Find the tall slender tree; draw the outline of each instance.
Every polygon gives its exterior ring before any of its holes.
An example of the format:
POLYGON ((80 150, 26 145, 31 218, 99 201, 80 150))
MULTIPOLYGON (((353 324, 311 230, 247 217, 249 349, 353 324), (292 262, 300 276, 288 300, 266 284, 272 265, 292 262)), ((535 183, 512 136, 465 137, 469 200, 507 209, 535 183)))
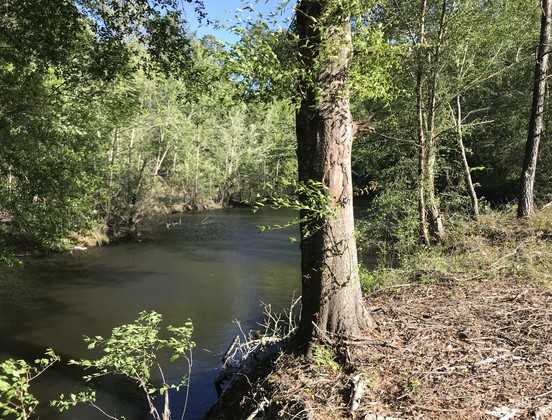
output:
MULTIPOLYGON (((310 233, 303 224, 301 233, 302 313, 296 344, 308 352, 309 344, 315 338, 323 338, 327 334, 349 335, 358 334, 372 322, 362 297, 358 275, 357 252, 354 231, 351 165, 351 153, 353 130, 353 121, 350 110, 348 82, 350 61, 352 56, 351 27, 350 15, 344 2, 328 0, 301 0, 296 7, 296 22, 299 39, 299 53, 304 72, 299 84, 300 102, 296 115, 297 148, 299 178, 304 184, 313 181, 324 183, 329 192, 329 209, 324 215, 320 228, 310 233)), ((311 209, 301 211, 302 220, 308 220, 313 217, 311 209)))
POLYGON ((419 206, 422 238, 425 243, 432 241, 442 241, 445 237, 445 231, 435 189, 437 150, 437 115, 439 106, 437 99, 440 79, 441 61, 444 46, 447 21, 446 16, 449 5, 447 0, 443 0, 438 9, 434 5, 430 6, 440 10, 439 20, 435 23, 437 27, 436 38, 432 47, 427 46, 426 19, 429 13, 427 0, 422 0, 421 3, 419 23, 416 88, 417 106, 417 126, 419 150, 419 206))
POLYGON ((420 235, 423 242, 428 246, 430 242, 430 238, 427 223, 426 190, 426 143, 424 111, 424 90, 423 86, 424 80, 424 61, 425 61, 423 49, 426 41, 425 27, 427 0, 421 0, 418 34, 416 81, 416 112, 417 110, 416 121, 419 151, 418 174, 418 202, 420 229, 420 235))
POLYGON ((540 141, 544 127, 544 113, 546 100, 550 45, 550 40, 552 21, 552 0, 542 0, 541 6, 542 8, 540 39, 535 67, 532 108, 529 123, 528 133, 525 152, 518 203, 518 217, 529 217, 534 211, 534 188, 538 154, 540 141))

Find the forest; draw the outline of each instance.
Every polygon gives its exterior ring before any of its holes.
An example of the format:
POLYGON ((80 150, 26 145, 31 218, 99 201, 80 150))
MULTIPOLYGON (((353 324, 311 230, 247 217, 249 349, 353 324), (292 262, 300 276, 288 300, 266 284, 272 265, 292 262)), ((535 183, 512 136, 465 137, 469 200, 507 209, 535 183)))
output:
MULTIPOLYGON (((300 71, 292 52, 294 24, 277 30, 261 19, 233 29, 243 38, 236 45, 225 45, 212 37, 197 39, 182 26, 162 29, 169 15, 152 8, 99 10, 100 2, 83 2, 82 12, 73 3, 7 2, 2 18, 2 103, 1 206, 5 249, 8 235, 44 251, 59 247, 69 235, 94 234, 98 242, 137 232, 141 220, 160 212, 244 203, 282 192, 282 180, 292 180, 296 175, 293 84, 300 71), (178 31, 169 46, 160 31, 178 31), (152 28, 150 35, 139 35, 137 27, 152 28), (114 28, 103 28, 99 21, 113 20, 114 28), (46 12, 48 28, 38 24, 46 12)), ((437 211, 444 231, 450 219, 513 205, 517 200, 531 110, 535 51, 539 39, 540 15, 537 1, 427 2, 421 6, 414 2, 380 2, 354 22, 351 105, 358 126, 352 153, 356 197, 369 199, 378 224, 393 239, 418 241, 418 187, 423 186, 431 221, 437 211)), ((550 202, 550 142, 542 141, 534 194, 537 206, 550 202)), ((422 239, 429 244, 429 222, 422 239)))
MULTIPOLYGON (((195 11, 194 17, 183 13, 182 2, 174 0, 4 0, 0 13, 0 257, 4 265, 19 266, 23 255, 66 252, 76 247, 137 240, 160 215, 234 207, 284 207, 297 211, 301 230, 302 314, 290 347, 316 361, 316 369, 285 360, 281 375, 294 382, 312 369, 318 385, 339 370, 340 386, 349 387, 354 376, 353 395, 371 393, 375 412, 406 418, 424 413, 432 418, 515 418, 548 418, 552 412, 551 391, 542 376, 550 364, 550 279, 552 275, 552 167, 547 88, 552 3, 548 0, 308 0, 272 2, 273 14, 256 13, 257 3, 244 2, 233 25, 218 21, 205 12, 205 0, 186 0, 195 11), (487 408, 468 370, 478 377, 495 365, 504 387, 502 398, 496 382, 484 382, 492 401, 487 408), (186 18, 232 32, 239 41, 226 43, 209 34, 199 39, 186 18), (487 352, 466 347, 461 354, 446 344, 447 333, 455 343, 485 343, 487 333, 509 348, 493 347, 487 352), (454 376, 470 381, 464 396, 441 398, 454 376), (515 379, 517 370, 532 370, 520 361, 537 366, 516 387, 504 384, 515 379), (376 366, 401 359, 391 380, 376 366), (423 348, 436 362, 421 361, 415 346, 423 348), (440 303, 429 315, 424 293, 440 303), (358 342, 378 354, 369 360, 358 342), (415 337, 433 342, 431 349, 413 341, 415 337), (431 319, 431 324, 410 325, 418 318, 431 319), (377 261, 370 267, 362 263, 369 254, 377 261), (489 332, 495 322, 504 333, 489 332), (518 309, 526 319, 511 318, 518 309), (294 10, 287 21, 282 10, 294 10), (455 313, 440 313, 447 306, 455 313)), ((292 390, 259 380, 271 403, 257 403, 254 419, 263 412, 285 410, 291 416, 303 411, 308 418, 331 418, 319 405, 330 400, 337 419, 355 415, 356 407, 332 387, 306 391, 306 399, 291 404, 292 390), (288 403, 276 403, 279 392, 288 403)), ((365 403, 360 412, 370 415, 365 403)))

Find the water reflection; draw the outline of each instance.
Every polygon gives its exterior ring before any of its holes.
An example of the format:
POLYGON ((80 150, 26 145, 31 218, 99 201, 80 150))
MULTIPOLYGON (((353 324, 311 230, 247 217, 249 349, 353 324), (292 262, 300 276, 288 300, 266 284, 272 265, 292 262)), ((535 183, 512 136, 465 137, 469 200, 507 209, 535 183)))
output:
MULTIPOLYGON (((240 209, 178 216, 171 221, 176 223, 167 229, 163 220, 147 242, 92 249, 87 252, 28 261, 24 271, 3 269, 0 275, 0 358, 15 357, 35 358, 47 347, 52 347, 66 358, 78 358, 86 353, 82 335, 107 335, 114 326, 133 321, 140 310, 155 310, 163 314, 167 322, 178 326, 190 317, 195 325, 194 339, 196 343, 187 418, 198 419, 216 397, 213 383, 221 354, 238 331, 232 320, 239 319, 245 328, 254 328, 261 317, 260 301, 269 302, 279 309, 289 304, 292 294, 299 286, 299 246, 290 243, 289 237, 297 232, 281 231, 259 234, 256 225, 282 223, 294 217, 291 213, 266 211, 257 216, 240 209)), ((107 379, 102 383, 101 404, 109 410, 130 419, 145 418, 138 398, 112 379, 107 379)), ((41 395, 54 398, 61 392, 74 392, 77 382, 78 373, 61 365, 41 380, 41 395)), ((45 410, 41 418, 56 419, 96 419, 99 415, 87 406, 61 415, 45 410)), ((166 373, 170 376, 179 375, 179 367, 174 365, 166 373)), ((175 410, 174 417, 179 418, 180 414, 175 410)))

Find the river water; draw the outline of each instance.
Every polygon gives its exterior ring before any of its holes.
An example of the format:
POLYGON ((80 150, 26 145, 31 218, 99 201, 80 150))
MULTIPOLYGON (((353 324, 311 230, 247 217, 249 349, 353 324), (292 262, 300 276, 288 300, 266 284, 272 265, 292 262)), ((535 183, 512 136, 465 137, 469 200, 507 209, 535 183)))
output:
MULTIPOLYGON (((162 220, 143 242, 90 249, 83 252, 27 260, 24 270, 4 269, 0 270, 0 360, 10 357, 33 359, 40 356, 48 346, 63 356, 63 361, 37 379, 34 388, 40 398, 47 399, 78 391, 82 385, 79 377, 81 373, 64 365, 69 358, 91 357, 81 336, 109 335, 112 328, 135 320, 141 310, 154 310, 160 312, 168 324, 181 325, 190 317, 195 327, 193 338, 197 345, 194 349, 189 398, 186 419, 200 419, 205 411, 216 399, 214 383, 222 354, 240 330, 234 320, 239 320, 244 330, 254 329, 263 317, 260 302, 271 303, 276 310, 288 307, 294 293, 299 294, 300 264, 299 247, 288 239, 297 234, 296 230, 272 231, 259 235, 257 225, 284 223, 293 217, 292 213, 267 210, 255 215, 245 208, 173 216, 169 227, 162 220)), ((147 413, 130 385, 109 378, 98 383, 99 405, 112 415, 124 416, 129 420, 147 418, 147 413)), ((41 419, 98 419, 103 417, 90 406, 80 406, 60 414, 46 407, 40 407, 41 419)), ((183 399, 173 396, 173 419, 179 419, 182 413, 183 399)), ((165 368, 166 377, 177 378, 183 367, 176 363, 165 368)))

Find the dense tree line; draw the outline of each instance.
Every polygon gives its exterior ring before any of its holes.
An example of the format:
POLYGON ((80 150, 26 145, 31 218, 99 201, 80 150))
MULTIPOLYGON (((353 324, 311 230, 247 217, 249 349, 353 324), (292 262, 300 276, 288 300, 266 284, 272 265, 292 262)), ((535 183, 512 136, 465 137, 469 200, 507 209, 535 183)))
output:
MULTIPOLYGON (((481 210, 514 204, 518 197, 523 159, 531 109, 533 77, 541 14, 540 1, 521 1, 422 0, 415 2, 390 1, 377 11, 377 19, 384 25, 385 37, 402 59, 393 73, 391 94, 385 102, 359 99, 355 103, 356 114, 372 116, 373 133, 359 137, 353 157, 355 170, 379 187, 374 201, 371 228, 382 238, 418 243, 420 237, 424 243, 443 241, 450 218, 477 216, 481 210)), ((545 139, 541 147, 534 194, 538 204, 550 201, 550 145, 545 139)), ((542 115, 546 122, 548 113, 542 115)))
POLYGON ((133 234, 141 217, 158 212, 227 204, 231 201, 250 200, 258 194, 272 194, 266 184, 278 185, 277 179, 294 175, 293 153, 292 109, 283 103, 265 105, 243 102, 237 85, 216 61, 217 43, 208 38, 201 42, 188 33, 175 5, 168 1, 150 3, 100 2, 45 2, 9 1, 2 7, 0 37, 0 210, 3 220, 4 240, 13 235, 32 246, 46 250, 58 247, 68 235, 95 232, 96 238, 133 234), (40 24, 45 18, 49 25, 40 24))

